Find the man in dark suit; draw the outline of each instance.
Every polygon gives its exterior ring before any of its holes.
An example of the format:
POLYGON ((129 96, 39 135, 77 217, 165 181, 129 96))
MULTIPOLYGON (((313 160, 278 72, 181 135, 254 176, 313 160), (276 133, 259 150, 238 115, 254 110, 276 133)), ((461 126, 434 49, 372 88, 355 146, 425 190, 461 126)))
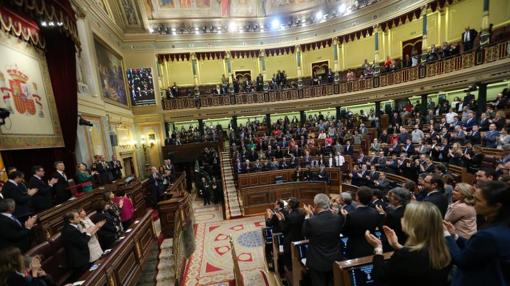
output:
POLYGON ((473 47, 475 39, 477 35, 477 31, 474 29, 472 29, 468 26, 467 26, 462 34, 461 39, 462 39, 464 52, 470 51, 473 47))
POLYGON ((357 196, 359 204, 354 212, 348 213, 346 211, 342 211, 342 215, 346 216, 346 222, 343 233, 348 239, 346 250, 349 259, 372 255, 373 253, 373 247, 370 246, 365 239, 365 231, 368 230, 372 233, 374 233, 376 228, 381 227, 385 216, 381 214, 375 209, 370 207, 369 206, 373 198, 373 191, 367 187, 360 187, 357 196))
POLYGON ((282 228, 282 232, 284 237, 284 262, 287 269, 292 270, 291 249, 291 243, 297 241, 303 240, 302 228, 304 220, 305 215, 303 210, 299 208, 300 204, 299 200, 293 197, 288 200, 285 214, 282 212, 275 213, 278 219, 282 228))
POLYGON ((47 182, 44 181, 45 172, 42 166, 38 165, 32 166, 32 176, 29 181, 28 187, 38 189, 38 191, 32 198, 32 205, 35 211, 38 212, 43 211, 52 207, 53 205, 53 185, 59 180, 55 178, 52 178, 47 182))
POLYGON ((470 132, 466 137, 472 145, 481 145, 482 141, 481 134, 479 130, 479 126, 477 125, 473 125, 470 132))
POLYGON ((422 182, 423 186, 427 193, 423 200, 431 203, 437 206, 441 213, 444 218, 448 207, 448 199, 443 192, 444 188, 444 182, 442 178, 438 175, 434 174, 428 174, 422 182))
POLYGON ((89 229, 85 232, 81 232, 79 229, 80 219, 78 211, 72 211, 65 214, 64 219, 64 225, 61 232, 61 237, 69 268, 73 269, 72 279, 69 280, 74 280, 80 277, 81 275, 89 266, 90 255, 88 246, 88 242, 92 235, 95 234, 104 222, 97 223, 96 226, 89 229))
POLYGON ((99 175, 99 181, 101 185, 107 184, 111 182, 111 176, 112 178, 110 167, 108 163, 104 160, 104 156, 100 155, 96 155, 96 160, 93 164, 92 169, 96 171, 99 175))
POLYGON ((353 146, 352 146, 350 141, 348 140, 346 143, 345 147, 344 148, 344 154, 352 156, 354 152, 353 146))
POLYGON ((309 246, 306 260, 306 264, 309 269, 313 286, 323 286, 332 285, 333 281, 332 264, 336 261, 342 260, 340 248, 339 238, 344 222, 344 217, 334 214, 330 210, 330 201, 328 195, 320 193, 314 196, 314 207, 306 205, 304 208, 307 215, 303 224, 303 235, 309 239, 309 246))
POLYGON ((23 183, 24 174, 20 171, 11 171, 8 176, 8 181, 3 187, 2 194, 3 192, 4 199, 10 198, 14 200, 16 204, 14 215, 23 223, 33 212, 31 205, 32 201, 32 197, 39 191, 36 189, 29 189, 27 190, 23 183))
POLYGON ((54 204, 60 204, 70 199, 72 195, 68 187, 69 187, 68 178, 65 173, 65 164, 61 161, 57 161, 53 164, 56 170, 51 177, 57 179, 57 182, 53 185, 54 195, 54 204))
POLYGON ((120 161, 118 159, 117 161, 116 155, 112 155, 112 161, 108 162, 112 175, 112 179, 115 180, 120 179, 122 176, 122 165, 120 161))
MULTIPOLYGON (((407 236, 402 230, 401 220, 404 214, 405 209, 406 205, 410 202, 411 198, 411 193, 405 188, 398 187, 389 191, 388 195, 388 199, 390 206, 386 211, 386 218, 384 224, 394 230, 398 238, 398 242, 403 245, 404 245, 407 239, 407 236)), ((391 251, 392 249, 388 243, 387 239, 383 239, 383 246, 385 250, 391 251)))
POLYGON ((415 151, 415 149, 412 143, 411 139, 407 139, 405 144, 403 148, 403 151, 406 152, 407 155, 410 156, 414 155, 415 151))
POLYGON ((18 247, 23 252, 27 251, 30 247, 31 229, 34 225, 37 219, 37 216, 29 217, 23 224, 13 215, 16 206, 14 199, 5 199, 0 201, 0 249, 11 246, 18 247))
POLYGON ((151 174, 149 178, 148 185, 149 191, 150 189, 151 199, 151 206, 156 207, 165 190, 163 184, 163 180, 156 167, 151 167, 151 174))

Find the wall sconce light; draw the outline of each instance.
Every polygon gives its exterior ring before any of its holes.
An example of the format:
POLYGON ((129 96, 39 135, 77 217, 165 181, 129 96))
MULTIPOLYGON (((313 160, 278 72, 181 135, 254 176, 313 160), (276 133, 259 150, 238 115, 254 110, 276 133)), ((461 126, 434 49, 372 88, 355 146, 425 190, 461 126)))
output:
POLYGON ((156 141, 156 138, 155 134, 149 134, 148 136, 148 140, 151 148, 155 145, 156 141))

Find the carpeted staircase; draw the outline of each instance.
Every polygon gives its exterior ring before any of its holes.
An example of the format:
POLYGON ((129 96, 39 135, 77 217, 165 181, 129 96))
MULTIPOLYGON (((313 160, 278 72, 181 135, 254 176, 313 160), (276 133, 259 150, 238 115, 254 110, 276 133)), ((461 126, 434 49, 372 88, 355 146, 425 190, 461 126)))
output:
POLYGON ((137 286, 154 286, 156 281, 158 258, 159 248, 157 243, 153 243, 150 250, 147 260, 144 265, 141 276, 137 284, 137 286))
POLYGON ((225 147, 225 151, 221 152, 222 160, 222 170, 225 186, 224 184, 225 207, 226 219, 230 219, 239 217, 243 216, 241 204, 241 201, 238 195, 238 192, 235 185, 230 155, 230 148, 228 142, 226 142, 225 147))
POLYGON ((163 240, 160 246, 161 250, 159 254, 159 262, 157 266, 156 285, 159 286, 171 286, 175 285, 175 270, 174 266, 175 262, 173 252, 173 238, 163 240))

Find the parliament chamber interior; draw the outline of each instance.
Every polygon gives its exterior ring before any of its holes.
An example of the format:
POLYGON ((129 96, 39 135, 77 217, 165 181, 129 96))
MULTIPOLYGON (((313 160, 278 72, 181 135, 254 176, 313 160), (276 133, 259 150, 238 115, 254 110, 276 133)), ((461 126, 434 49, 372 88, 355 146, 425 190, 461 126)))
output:
POLYGON ((7 0, 0 3, 0 285, 13 286, 151 286, 367 286, 371 285, 510 286, 510 0, 7 0))

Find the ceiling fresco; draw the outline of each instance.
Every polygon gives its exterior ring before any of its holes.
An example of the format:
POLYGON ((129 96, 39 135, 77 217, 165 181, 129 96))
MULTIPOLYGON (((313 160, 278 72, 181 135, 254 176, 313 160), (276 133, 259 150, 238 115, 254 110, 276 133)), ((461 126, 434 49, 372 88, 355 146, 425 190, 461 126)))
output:
POLYGON ((339 2, 351 2, 353 1, 335 0, 146 0, 146 8, 149 15, 149 19, 156 19, 169 18, 173 19, 180 18, 207 18, 250 17, 265 17, 277 14, 298 12, 303 10, 315 8, 322 5, 326 5, 339 2))

